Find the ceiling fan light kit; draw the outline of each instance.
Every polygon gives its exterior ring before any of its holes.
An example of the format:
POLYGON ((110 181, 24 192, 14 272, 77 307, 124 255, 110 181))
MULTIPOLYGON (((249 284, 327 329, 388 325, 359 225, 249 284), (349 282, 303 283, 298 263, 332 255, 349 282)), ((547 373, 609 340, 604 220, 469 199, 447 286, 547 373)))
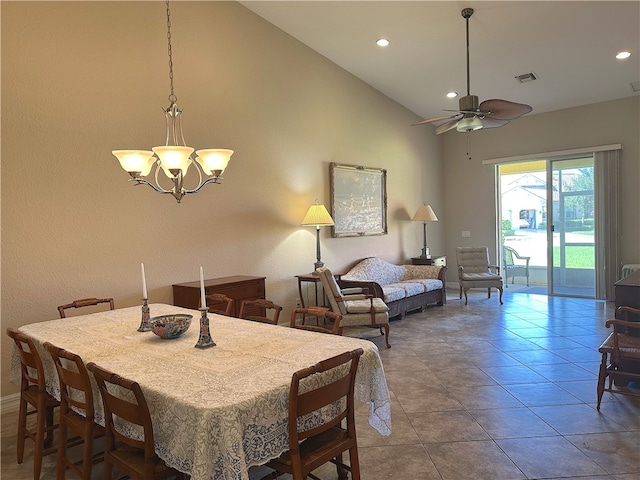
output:
POLYGON ((475 11, 471 8, 464 8, 461 13, 466 23, 466 50, 467 94, 459 99, 459 109, 450 115, 436 117, 425 120, 413 125, 420 125, 441 122, 435 129, 434 134, 439 135, 455 128, 459 132, 468 132, 486 128, 494 128, 503 126, 513 120, 532 111, 532 106, 499 99, 492 99, 479 102, 479 97, 470 93, 469 43, 469 20, 475 11))

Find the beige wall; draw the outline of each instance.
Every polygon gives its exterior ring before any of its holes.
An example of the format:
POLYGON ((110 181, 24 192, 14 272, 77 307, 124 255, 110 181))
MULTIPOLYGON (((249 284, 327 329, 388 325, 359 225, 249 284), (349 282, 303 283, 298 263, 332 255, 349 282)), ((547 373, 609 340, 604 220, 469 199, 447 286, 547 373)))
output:
POLYGON ((598 145, 623 144, 620 192, 622 210, 621 263, 640 263, 640 166, 640 96, 542 114, 525 116, 503 127, 473 132, 470 136, 470 148, 472 160, 468 160, 465 134, 452 131, 444 134, 444 165, 445 207, 442 217, 444 221, 446 249, 449 259, 448 281, 457 281, 455 262, 455 246, 487 245, 492 253, 491 258, 495 262, 495 223, 496 219, 494 165, 482 165, 482 160, 574 149, 598 145), (462 231, 471 231, 471 238, 462 238, 462 231))
MULTIPOLYGON (((398 263, 421 252, 422 228, 409 220, 423 200, 431 204, 441 221, 428 225, 431 252, 449 254, 450 280, 455 278, 454 252, 462 230, 472 230, 471 244, 493 244, 493 173, 481 159, 617 142, 625 144, 622 196, 626 205, 622 260, 640 262, 639 225, 638 98, 523 118, 503 128, 477 132, 471 137, 473 160, 466 160, 464 135, 452 132, 436 138, 426 129, 408 127, 417 117, 236 3, 216 2, 173 3, 172 22, 176 91, 184 116, 186 141, 194 147, 226 147, 236 149, 222 185, 209 187, 178 205, 171 197, 157 195, 147 187, 133 187, 109 151, 121 148, 145 148, 164 143, 164 121, 161 110, 167 106, 168 84, 164 6, 158 2, 2 2, 2 279, 1 306, 2 328, 56 318, 56 305, 84 296, 114 296, 118 307, 138 305, 141 294, 139 263, 144 261, 151 301, 172 303, 172 283, 196 280, 200 264, 209 278, 240 274, 267 276, 267 296, 286 307, 286 319, 297 295, 294 275, 310 271, 315 260, 315 231, 299 226, 306 209, 316 198, 329 206, 329 162, 336 162, 388 169, 388 236, 332 239, 328 229, 322 230, 323 261, 338 271, 360 258, 373 255, 398 263)), ((2 334, 2 397, 17 391, 8 381, 10 344, 2 334)))
MULTIPOLYGON (((297 296, 294 275, 311 271, 315 260, 315 230, 299 226, 308 207, 316 198, 329 206, 329 162, 336 162, 388 169, 388 236, 332 239, 328 228, 321 231, 323 261, 338 270, 367 255, 400 262, 420 252, 423 229, 408 220, 423 200, 432 204, 436 212, 443 211, 439 140, 426 130, 408 127, 419 118, 238 4, 218 2, 172 3, 172 25, 176 95, 183 113, 186 142, 199 148, 224 147, 236 149, 222 185, 208 187, 177 204, 171 196, 159 196, 147 187, 133 187, 110 150, 124 148, 147 148, 164 143, 164 116, 169 91, 164 4, 157 2, 3 2, 2 17, 2 328, 56 318, 56 305, 87 296, 113 296, 118 307, 137 305, 141 296, 140 261, 145 263, 151 301, 172 303, 171 284, 197 280, 200 264, 209 278, 239 274, 267 276, 267 296, 285 307, 286 320, 297 296)), ((2 396, 15 392, 15 386, 8 383, 10 344, 2 333, 2 396)), ((429 241, 435 251, 443 247, 441 223, 429 228, 429 241)))

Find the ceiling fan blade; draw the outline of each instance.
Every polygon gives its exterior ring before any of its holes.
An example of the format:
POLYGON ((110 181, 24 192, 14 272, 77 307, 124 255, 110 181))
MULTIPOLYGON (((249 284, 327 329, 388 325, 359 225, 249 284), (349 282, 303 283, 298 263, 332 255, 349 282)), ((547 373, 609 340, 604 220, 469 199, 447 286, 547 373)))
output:
POLYGON ((435 130, 435 134, 438 135, 446 132, 454 128, 455 128, 459 121, 459 120, 460 119, 456 118, 455 119, 438 126, 435 130))
POLYGON ((485 128, 494 128, 501 127, 509 123, 511 121, 509 120, 500 120, 488 117, 489 116, 484 116, 481 120, 484 129, 485 128))
POLYGON ((436 117, 428 119, 427 119, 417 123, 411 125, 413 126, 426 124, 450 119, 455 117, 458 115, 448 115, 444 116, 436 117))
POLYGON ((484 115, 484 118, 489 118, 495 120, 512 120, 517 118, 532 111, 532 107, 528 105, 508 101, 499 99, 490 99, 482 102, 479 107, 482 112, 489 112, 484 115))

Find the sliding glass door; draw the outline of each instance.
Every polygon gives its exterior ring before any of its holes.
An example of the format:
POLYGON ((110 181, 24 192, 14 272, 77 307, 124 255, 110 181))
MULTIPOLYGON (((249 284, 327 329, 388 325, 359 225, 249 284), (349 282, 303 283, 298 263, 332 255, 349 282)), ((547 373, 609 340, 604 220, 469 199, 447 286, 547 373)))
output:
POLYGON ((544 159, 503 164, 498 166, 498 199, 501 228, 499 227, 502 273, 507 291, 588 297, 595 297, 594 172, 593 156, 552 160, 544 159))
POLYGON ((547 199, 549 215, 548 236, 549 240, 548 257, 548 264, 554 267, 549 271, 548 286, 550 295, 563 295, 595 297, 595 231, 594 178, 593 157, 572 159, 552 160, 548 172, 548 195, 547 199))

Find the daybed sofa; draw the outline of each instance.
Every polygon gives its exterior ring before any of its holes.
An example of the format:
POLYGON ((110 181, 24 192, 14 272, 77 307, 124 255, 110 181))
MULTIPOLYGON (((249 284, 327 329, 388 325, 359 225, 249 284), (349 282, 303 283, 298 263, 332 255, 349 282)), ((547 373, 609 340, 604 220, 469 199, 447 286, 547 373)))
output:
POLYGON ((368 293, 376 297, 382 298, 389 308, 389 317, 404 317, 407 312, 419 309, 423 310, 429 304, 443 305, 446 303, 445 282, 446 267, 440 266, 416 265, 396 265, 375 257, 370 257, 362 260, 346 273, 340 276, 338 283, 343 288, 362 287, 368 289, 368 293))

